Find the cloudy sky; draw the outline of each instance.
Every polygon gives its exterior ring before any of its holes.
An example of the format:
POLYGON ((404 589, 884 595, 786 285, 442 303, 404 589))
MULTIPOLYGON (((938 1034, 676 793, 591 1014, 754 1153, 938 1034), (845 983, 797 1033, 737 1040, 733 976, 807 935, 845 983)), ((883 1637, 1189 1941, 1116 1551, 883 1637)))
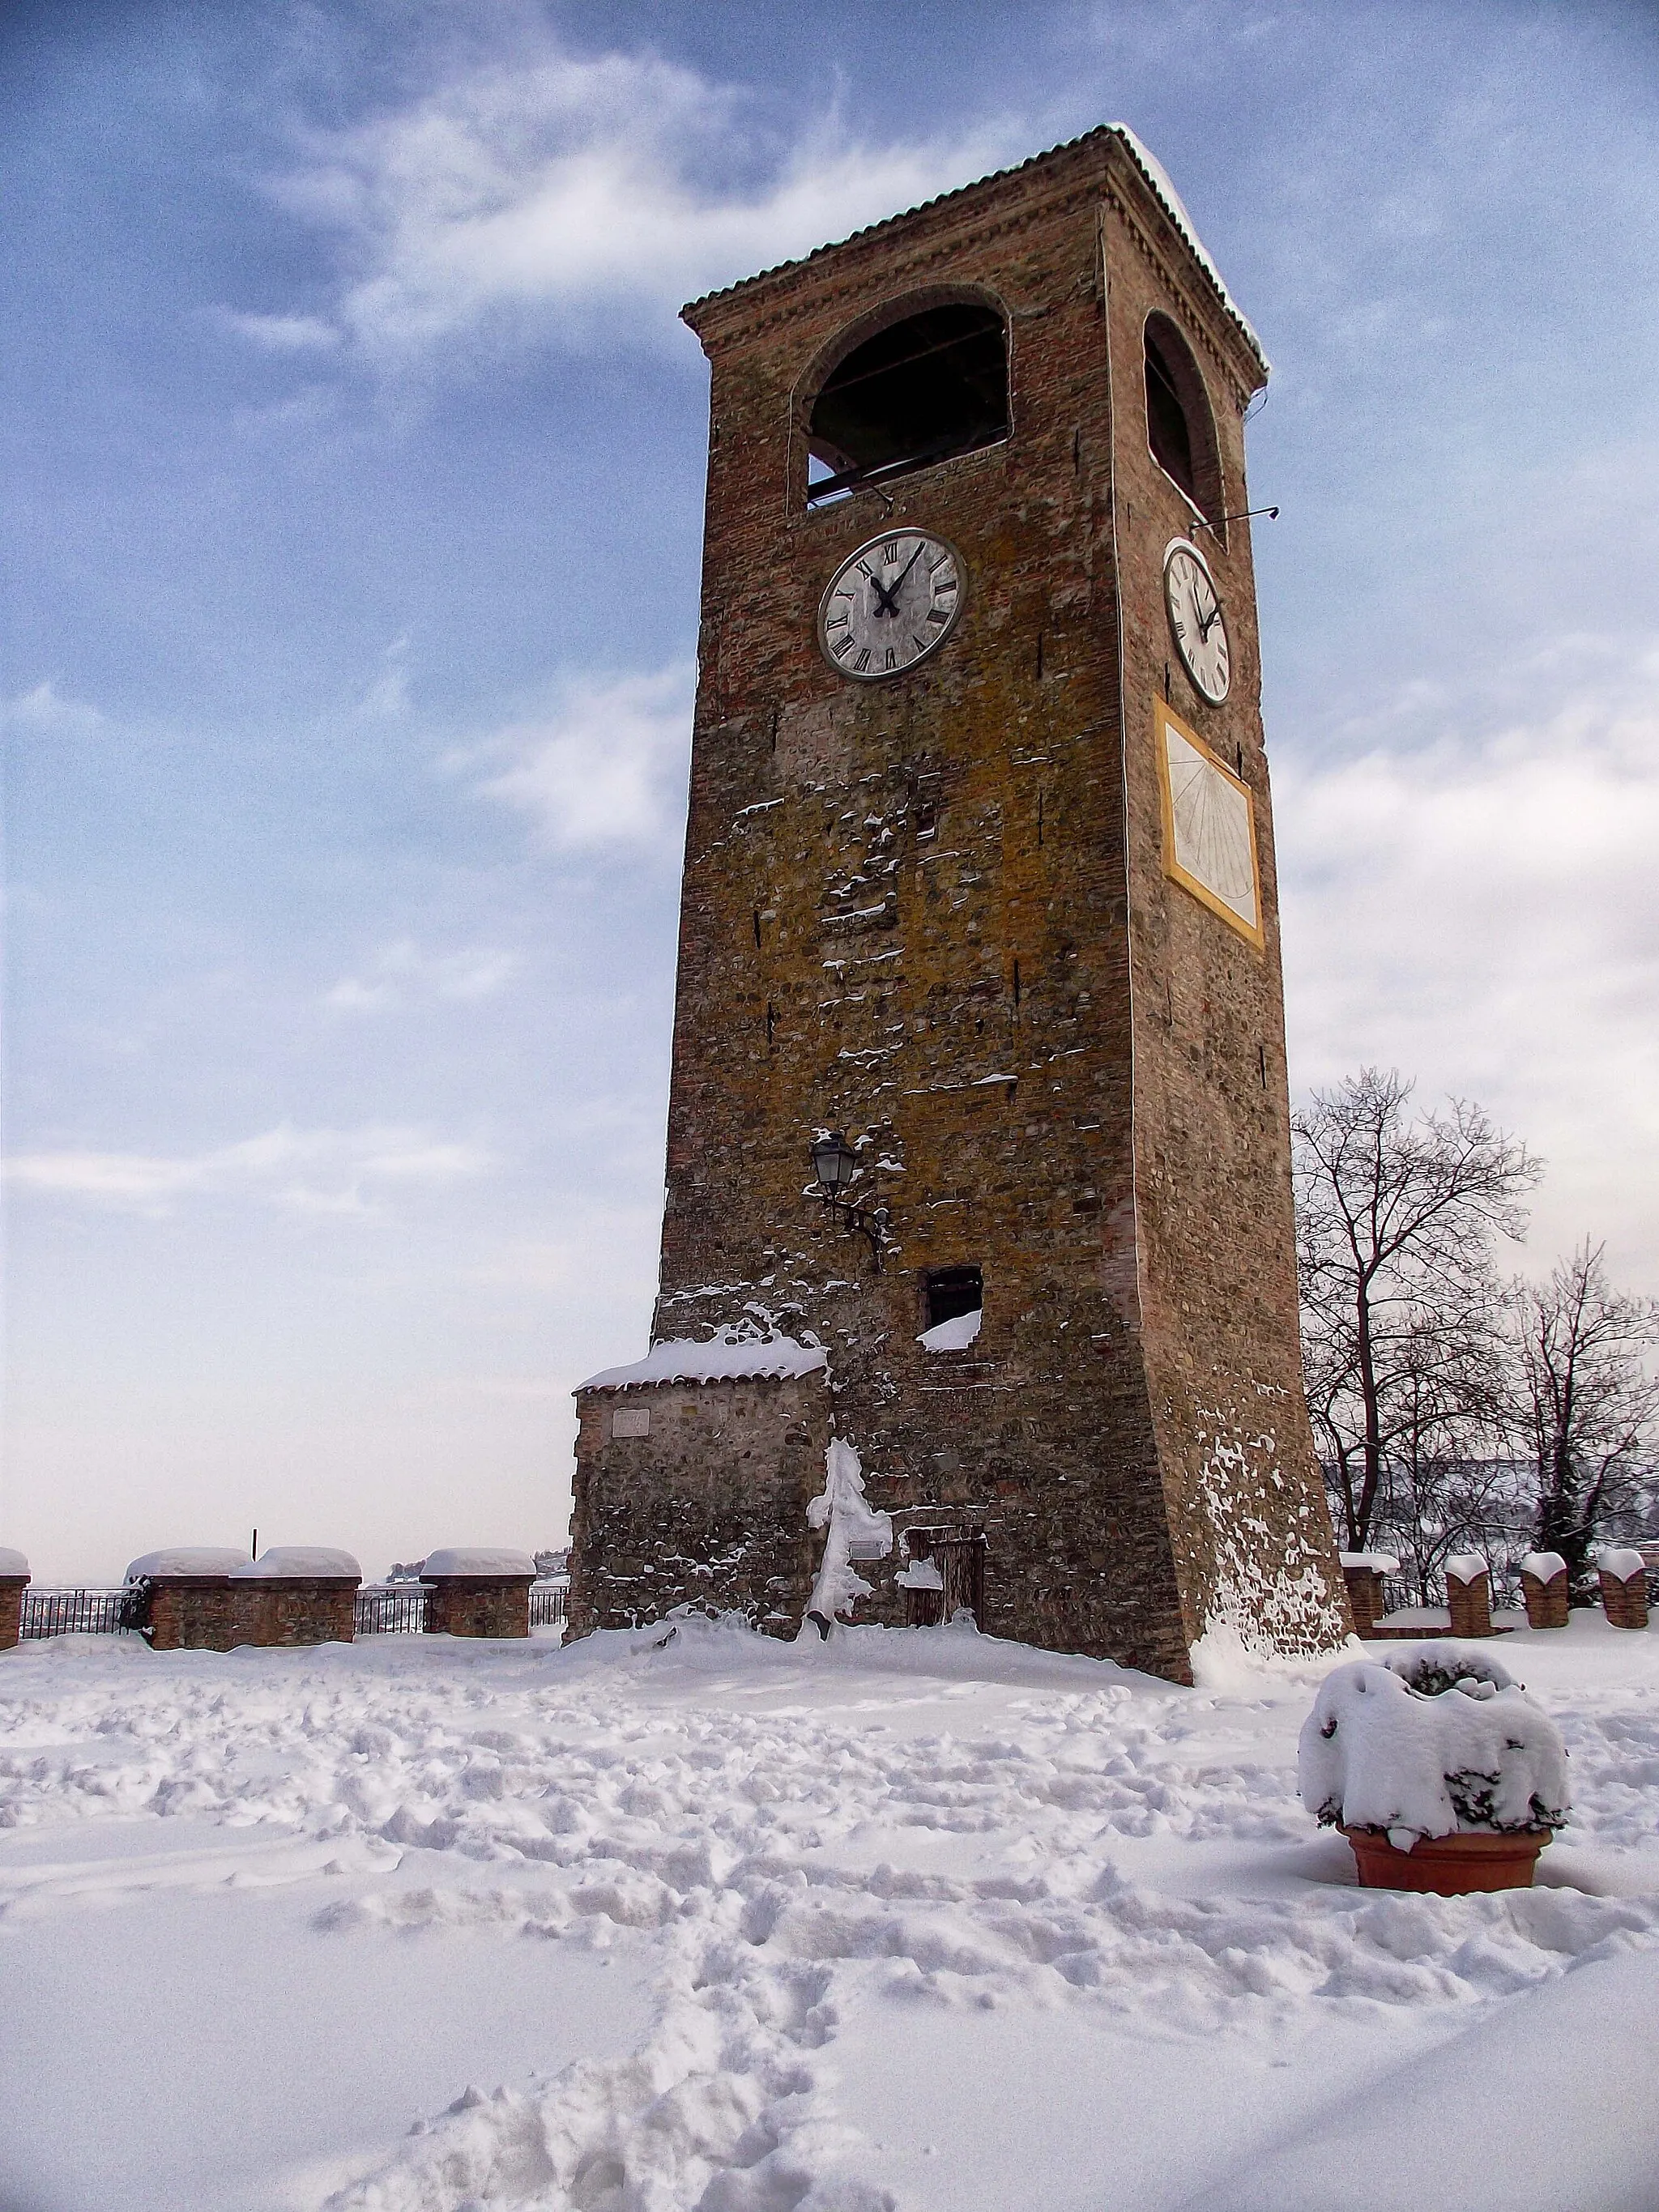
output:
POLYGON ((4 544, 6 1389, 0 1540, 24 1546, 43 1577, 105 1577, 162 1541, 343 1542, 373 1571, 445 1541, 552 1541, 567 1514, 571 1383, 643 1348, 653 1281, 699 538, 707 377, 680 302, 1094 125, 1127 119, 1167 165, 1277 371, 1251 431, 1252 488, 1283 512, 1256 537, 1295 1079, 1303 1090, 1371 1060, 1482 1102, 1549 1159, 1525 1261, 1540 1267, 1585 1232, 1607 1237, 1618 1279, 1659 1292, 1659 15, 1649 5, 1357 4, 557 5, 557 0, 13 2, 0 19, 7 313, 0 325, 4 544))

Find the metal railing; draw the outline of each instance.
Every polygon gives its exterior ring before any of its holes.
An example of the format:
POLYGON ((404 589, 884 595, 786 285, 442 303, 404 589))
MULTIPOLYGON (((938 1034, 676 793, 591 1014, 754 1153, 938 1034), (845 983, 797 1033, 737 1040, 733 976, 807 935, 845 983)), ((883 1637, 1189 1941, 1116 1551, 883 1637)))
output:
MULTIPOLYGON (((36 1640, 71 1633, 145 1634, 148 1626, 148 1584, 137 1583, 118 1589, 27 1589, 21 1595, 20 1639, 36 1640)), ((392 1633, 420 1634, 428 1629, 429 1594, 420 1583, 364 1586, 355 1600, 354 1632, 356 1637, 392 1633)), ((558 1626, 567 1620, 568 1584, 533 1585, 529 1593, 529 1623, 532 1628, 558 1626)))
POLYGON ((532 1629, 556 1626, 563 1623, 568 1618, 568 1583, 550 1585, 532 1584, 529 1593, 529 1624, 532 1629))
POLYGON ((22 1593, 20 1626, 21 1640, 37 1640, 71 1633, 143 1633, 142 1589, 136 1585, 123 1589, 27 1589, 22 1593))
POLYGON ((429 1593, 418 1583, 364 1587, 358 1591, 355 1602, 354 1633, 356 1637, 390 1633, 424 1633, 428 1626, 429 1593))

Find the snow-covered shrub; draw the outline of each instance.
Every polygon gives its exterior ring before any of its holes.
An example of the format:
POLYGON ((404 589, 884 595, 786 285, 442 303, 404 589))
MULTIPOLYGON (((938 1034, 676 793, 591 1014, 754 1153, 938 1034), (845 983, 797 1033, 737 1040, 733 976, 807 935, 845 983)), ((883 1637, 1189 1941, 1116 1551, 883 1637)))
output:
POLYGON ((1442 1640, 1425 1643, 1388 1656, 1382 1663, 1421 1696, 1437 1697, 1453 1688, 1481 1699, 1515 1686, 1514 1679, 1498 1660, 1464 1644, 1442 1640))
POLYGON ((1494 1661, 1443 1642, 1383 1666, 1367 1661, 1339 1667, 1323 1682, 1298 1743, 1298 1786, 1303 1802, 1322 1824, 1385 1830, 1396 1848, 1408 1850, 1418 1838, 1467 1832, 1514 1832, 1564 1826, 1569 1808, 1565 1747, 1553 1723, 1494 1661))

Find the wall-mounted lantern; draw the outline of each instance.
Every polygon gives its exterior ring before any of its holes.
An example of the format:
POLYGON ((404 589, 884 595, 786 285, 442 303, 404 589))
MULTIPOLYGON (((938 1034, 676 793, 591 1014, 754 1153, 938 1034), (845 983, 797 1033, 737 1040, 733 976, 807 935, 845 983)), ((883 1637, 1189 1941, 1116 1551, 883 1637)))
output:
POLYGON ((858 1158, 841 1131, 832 1131, 817 1138, 811 1150, 818 1195, 825 1206, 845 1218, 848 1227, 868 1239, 878 1273, 890 1215, 886 1206, 868 1210, 842 1195, 858 1172, 858 1158))

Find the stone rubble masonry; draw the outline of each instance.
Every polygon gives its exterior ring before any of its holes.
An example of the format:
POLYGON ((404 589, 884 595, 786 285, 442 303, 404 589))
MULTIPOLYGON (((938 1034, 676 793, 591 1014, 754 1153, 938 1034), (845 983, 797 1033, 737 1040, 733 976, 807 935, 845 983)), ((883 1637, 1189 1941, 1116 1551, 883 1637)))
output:
MULTIPOLYGON (((679 946, 661 1273, 652 1340, 698 1336, 757 1313, 828 1346, 833 1426, 860 1449, 872 1507, 984 1529, 988 1631, 1191 1680, 1190 1646, 1214 1623, 1279 1650, 1330 1650, 1351 1626, 1301 1386, 1275 867, 1249 524, 1201 533, 1232 636, 1232 693, 1213 708, 1185 680, 1163 606, 1163 553, 1196 519, 1146 445, 1143 325, 1157 309, 1185 332, 1212 409, 1226 514, 1247 507, 1243 416, 1264 369, 1121 138, 1105 130, 687 309, 713 368, 702 628, 679 946), (802 424, 813 392, 853 338, 922 303, 967 298, 1000 301, 1009 319, 1012 431, 1006 441, 809 514, 802 424), (947 645, 902 680, 860 686, 830 669, 815 641, 819 594, 842 559, 888 527, 934 531, 958 549, 967 573, 965 611, 947 645), (1153 702, 1169 704, 1243 779, 1254 799, 1266 941, 1260 950, 1165 875, 1153 702), (810 1196, 811 1139, 842 1127, 864 1164, 852 1197, 892 1209, 884 1264, 810 1196), (963 1264, 984 1270, 984 1326, 964 1352, 921 1349, 926 1271, 963 1264)), ((822 1455, 803 1395, 758 1386, 629 1393, 653 1408, 648 1447, 611 1437, 599 1393, 580 1401, 571 1631, 654 1617, 692 1595, 793 1633, 811 1583, 804 1502, 821 1486, 822 1455)), ((860 1570, 878 1586, 868 1618, 905 1620, 895 1560, 860 1570)))
POLYGON ((33 1577, 26 1574, 0 1576, 0 1650, 15 1649, 20 1642, 22 1595, 33 1577))
POLYGON ((160 1576, 150 1578, 150 1644, 153 1650, 202 1649, 227 1651, 240 1646, 305 1646, 354 1640, 356 1579, 343 1577, 233 1577, 227 1576, 160 1576))
POLYGON ((150 1577, 149 1616, 151 1649, 164 1651, 191 1648, 227 1651, 252 1640, 244 1630, 239 1601, 243 1584, 233 1584, 228 1575, 150 1577))
POLYGON ((490 1575, 423 1577, 423 1586, 428 1594, 427 1626, 429 1632, 463 1637, 493 1638, 522 1638, 529 1637, 529 1591, 534 1575, 490 1575))
POLYGON ((1565 1566, 1547 1582, 1527 1569, 1521 1571, 1521 1584, 1528 1626, 1534 1629, 1566 1628, 1569 1620, 1570 1577, 1565 1566))
POLYGON ((682 1603, 742 1610, 770 1633, 793 1634, 811 1590, 818 1543, 807 1528, 806 1504, 823 1487, 830 1411, 823 1370, 801 1376, 580 1391, 567 1636, 651 1622, 682 1603), (613 1414, 622 1409, 648 1415, 647 1435, 613 1435, 613 1414))
POLYGON ((1454 1638, 1487 1638, 1492 1633, 1490 1604, 1490 1572, 1484 1568, 1466 1582, 1449 1573, 1447 1578, 1450 1632, 1454 1638))
POLYGON ((1623 1579, 1604 1568, 1598 1568, 1601 1596, 1605 1615, 1610 1625, 1619 1629, 1645 1630, 1649 1621, 1649 1605, 1645 1571, 1639 1571, 1623 1579))

